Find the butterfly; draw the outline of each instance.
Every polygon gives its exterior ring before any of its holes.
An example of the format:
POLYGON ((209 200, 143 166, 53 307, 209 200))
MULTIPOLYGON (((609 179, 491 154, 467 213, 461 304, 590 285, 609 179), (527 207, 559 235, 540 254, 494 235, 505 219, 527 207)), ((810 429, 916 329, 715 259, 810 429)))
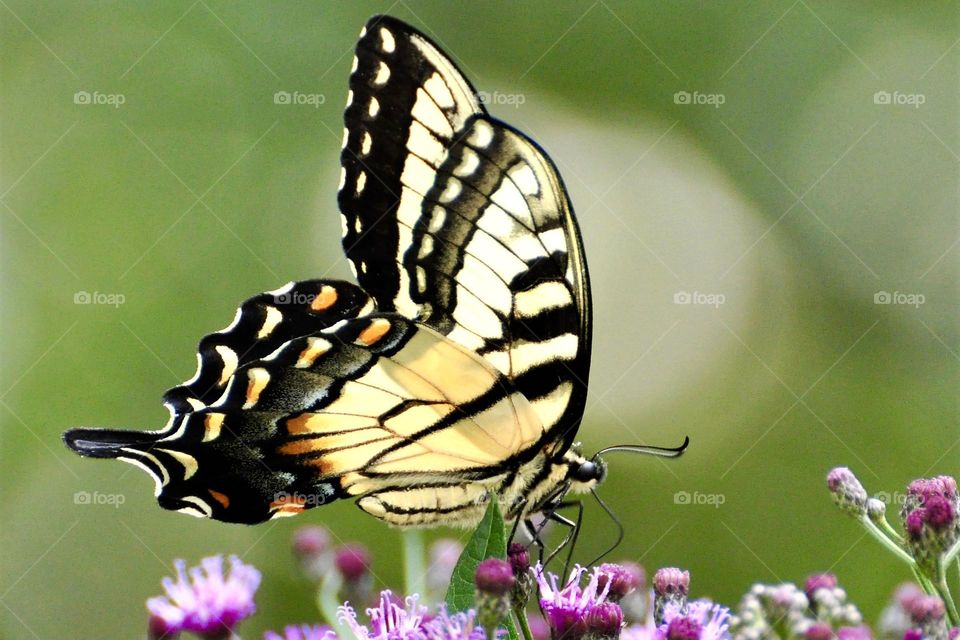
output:
POLYGON ((585 408, 591 351, 591 295, 582 239, 564 185, 553 162, 533 140, 488 113, 477 92, 453 62, 427 36, 397 19, 378 15, 367 22, 358 41, 349 82, 338 198, 342 221, 342 244, 359 286, 336 279, 295 282, 243 301, 231 325, 200 340, 196 375, 163 396, 172 417, 162 430, 150 432, 79 428, 64 433, 66 445, 82 456, 119 459, 142 468, 153 477, 160 506, 195 516, 249 524, 298 513, 340 499, 355 498, 360 509, 395 526, 475 525, 491 499, 498 499, 508 520, 555 508, 569 492, 589 491, 604 478, 606 466, 599 458, 585 459, 574 442, 585 408))

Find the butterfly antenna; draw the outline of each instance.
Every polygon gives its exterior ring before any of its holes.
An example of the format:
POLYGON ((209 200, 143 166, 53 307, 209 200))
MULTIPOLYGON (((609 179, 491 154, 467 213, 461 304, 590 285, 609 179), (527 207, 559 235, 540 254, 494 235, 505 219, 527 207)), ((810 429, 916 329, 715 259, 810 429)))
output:
POLYGON ((585 566, 594 566, 605 557, 619 547, 625 536, 625 531, 622 523, 612 510, 600 497, 595 489, 591 489, 591 492, 598 503, 617 528, 617 536, 615 542, 605 551, 585 566))
POLYGON ((598 456, 611 452, 623 451, 651 455, 668 458, 676 458, 683 454, 689 444, 689 437, 685 436, 683 443, 677 447, 672 448, 641 445, 616 445, 605 448, 595 454, 598 456))

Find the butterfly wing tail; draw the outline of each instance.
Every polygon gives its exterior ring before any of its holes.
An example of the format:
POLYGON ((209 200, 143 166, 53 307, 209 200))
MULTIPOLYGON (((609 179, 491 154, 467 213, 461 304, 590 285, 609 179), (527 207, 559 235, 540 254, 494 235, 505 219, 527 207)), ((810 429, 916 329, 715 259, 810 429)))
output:
POLYGON ((150 432, 133 431, 117 429, 79 428, 67 430, 63 435, 63 440, 67 447, 82 456, 96 458, 114 458, 123 455, 122 448, 143 448, 148 447, 157 441, 157 434, 150 432))

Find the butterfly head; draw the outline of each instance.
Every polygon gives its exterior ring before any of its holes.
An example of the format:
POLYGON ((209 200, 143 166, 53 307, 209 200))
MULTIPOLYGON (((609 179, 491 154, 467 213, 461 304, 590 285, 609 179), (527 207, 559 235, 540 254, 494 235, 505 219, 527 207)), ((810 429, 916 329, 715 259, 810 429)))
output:
POLYGON ((226 432, 213 441, 205 442, 193 432, 189 424, 180 435, 171 435, 169 431, 147 432, 107 429, 72 429, 63 435, 68 448, 85 457, 118 459, 138 467, 155 480, 155 497, 162 508, 189 515, 229 522, 255 524, 276 517, 293 515, 333 497, 332 487, 328 484, 302 483, 296 470, 271 469, 261 449, 244 443, 226 432))

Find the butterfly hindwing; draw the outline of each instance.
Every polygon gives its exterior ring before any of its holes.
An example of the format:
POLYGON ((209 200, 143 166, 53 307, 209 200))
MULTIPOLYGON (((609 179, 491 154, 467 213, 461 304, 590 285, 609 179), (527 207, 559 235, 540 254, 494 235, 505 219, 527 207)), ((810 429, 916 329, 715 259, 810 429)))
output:
POLYGON ((197 352, 198 368, 192 379, 169 390, 164 396, 164 401, 173 413, 184 413, 197 410, 216 401, 225 389, 227 382, 239 366, 267 355, 290 339, 324 329, 340 321, 368 313, 374 309, 374 304, 370 297, 357 286, 343 281, 327 280, 309 280, 289 284, 277 290, 262 293, 247 300, 238 308, 233 322, 226 329, 206 335, 199 343, 197 352))
POLYGON ((211 405, 184 415, 177 434, 145 446, 128 447, 121 457, 151 469, 158 482, 161 506, 223 520, 251 523, 295 513, 342 497, 383 494, 360 505, 376 516, 389 517, 385 509, 377 509, 393 492, 434 485, 462 484, 467 478, 490 479, 507 473, 516 458, 527 456, 542 436, 542 427, 527 400, 495 369, 479 357, 427 327, 396 314, 375 313, 288 341, 264 358, 248 361, 233 372, 221 397, 211 405))

